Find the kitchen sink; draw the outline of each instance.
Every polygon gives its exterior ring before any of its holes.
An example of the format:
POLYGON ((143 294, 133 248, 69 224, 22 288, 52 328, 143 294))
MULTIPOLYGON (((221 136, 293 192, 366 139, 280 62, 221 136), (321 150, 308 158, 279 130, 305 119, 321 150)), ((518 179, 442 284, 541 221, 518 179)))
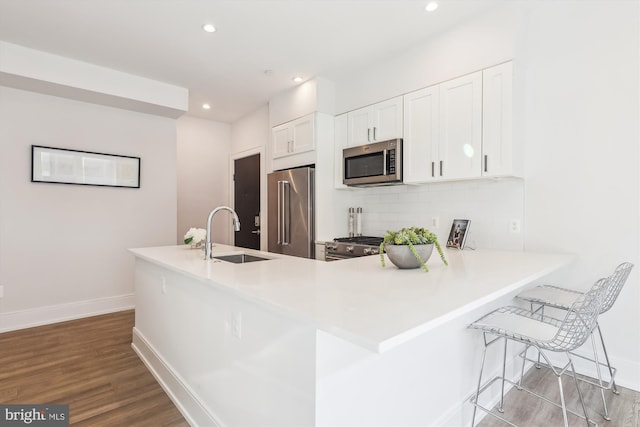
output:
POLYGON ((240 254, 224 255, 212 257, 215 259, 235 263, 246 263, 267 260, 270 258, 264 258, 252 255, 242 253, 240 254))

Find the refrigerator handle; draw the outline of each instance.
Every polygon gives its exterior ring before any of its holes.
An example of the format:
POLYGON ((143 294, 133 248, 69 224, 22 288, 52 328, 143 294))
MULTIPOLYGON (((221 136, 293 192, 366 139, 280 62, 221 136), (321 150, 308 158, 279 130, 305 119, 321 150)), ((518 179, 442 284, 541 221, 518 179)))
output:
POLYGON ((282 181, 282 214, 280 218, 282 222, 281 228, 282 230, 282 237, 281 241, 282 245, 288 245, 289 243, 287 236, 287 232, 290 227, 289 220, 289 215, 288 215, 290 207, 289 205, 290 201, 288 195, 289 197, 289 189, 285 187, 289 186, 289 181, 282 181))
POLYGON ((281 244, 281 197, 282 199, 281 192, 281 185, 282 181, 277 181, 277 244, 281 244))

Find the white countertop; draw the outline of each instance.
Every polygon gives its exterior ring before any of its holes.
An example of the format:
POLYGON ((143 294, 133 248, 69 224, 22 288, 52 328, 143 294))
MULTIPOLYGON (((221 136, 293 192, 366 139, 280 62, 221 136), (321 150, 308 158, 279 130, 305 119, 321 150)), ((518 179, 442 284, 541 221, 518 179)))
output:
POLYGON ((271 260, 239 264, 203 259, 203 251, 191 249, 187 246, 173 246, 130 249, 137 257, 212 285, 228 292, 312 324, 319 329, 374 351, 383 352, 477 308, 562 267, 573 259, 573 255, 499 251, 491 250, 444 250, 450 266, 443 265, 435 251, 428 263, 429 274, 420 269, 399 270, 387 260, 387 268, 381 268, 379 256, 370 256, 332 262, 328 262, 292 257, 216 244, 213 250, 214 256, 236 252, 243 252, 269 258, 271 260))

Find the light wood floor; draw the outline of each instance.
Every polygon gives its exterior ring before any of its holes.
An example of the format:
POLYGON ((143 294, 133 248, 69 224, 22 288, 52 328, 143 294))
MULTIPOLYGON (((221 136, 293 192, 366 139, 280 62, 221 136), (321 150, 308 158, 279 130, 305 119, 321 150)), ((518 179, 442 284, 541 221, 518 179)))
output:
POLYGON ((0 404, 70 404, 70 422, 72 426, 154 426, 188 427, 188 424, 131 348, 134 311, 127 311, 0 334, 0 404))
MULTIPOLYGON (((602 399, 599 389, 583 382, 579 382, 590 417, 600 427, 640 427, 640 393, 618 386, 619 395, 615 395, 610 391, 605 391, 605 396, 611 421, 603 420, 603 410, 602 399)), ((563 426, 563 417, 560 409, 533 396, 526 392, 512 388, 505 397, 504 414, 499 414, 517 425, 525 427, 544 427, 563 426)), ((559 389, 556 376, 548 369, 530 369, 523 381, 523 386, 555 402, 560 402, 559 389)), ((562 376, 563 384, 563 393, 567 403, 567 407, 578 413, 582 413, 577 391, 572 377, 562 376)), ((508 424, 487 415, 478 426, 483 427, 502 427, 508 424)), ((568 420, 570 426, 586 426, 586 421, 569 413, 568 420)))
MULTIPOLYGON (((86 426, 98 427, 105 426, 147 426, 188 427, 187 423, 131 348, 132 330, 134 323, 134 311, 128 311, 0 334, 0 404, 35 404, 62 403, 70 405, 70 424, 77 427, 86 426)), ((606 394, 612 421, 608 422, 602 420, 600 395, 594 387, 580 383, 595 422, 604 427, 640 427, 640 394, 620 387, 621 395, 606 394)), ((522 427, 549 427, 562 425, 562 416, 560 410, 525 393, 514 389, 507 394, 505 401, 505 416, 522 427)), ((531 369, 525 379, 524 385, 552 399, 558 399, 557 378, 547 369, 531 369)), ((570 408, 579 409, 574 382, 567 376, 564 380, 565 395, 570 408)), ((480 423, 482 427, 505 426, 502 422, 488 416, 480 423)), ((570 415, 570 426, 584 426, 584 421, 570 415)))

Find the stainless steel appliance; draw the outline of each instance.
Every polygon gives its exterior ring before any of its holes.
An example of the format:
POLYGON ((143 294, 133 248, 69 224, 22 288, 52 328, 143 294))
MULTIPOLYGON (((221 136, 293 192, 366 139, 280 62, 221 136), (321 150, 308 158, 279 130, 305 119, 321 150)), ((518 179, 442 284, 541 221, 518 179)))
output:
POLYGON ((267 185, 268 203, 268 251, 283 254, 309 258, 315 258, 314 229, 315 229, 314 216, 314 168, 310 167, 299 168, 275 172, 268 175, 267 185))
POLYGON ((364 186, 385 185, 402 183, 402 139, 391 140, 343 149, 343 184, 353 186, 364 186))
POLYGON ((379 254, 379 247, 383 240, 381 237, 361 236, 355 236, 353 237, 337 238, 332 242, 325 242, 325 261, 331 261, 354 258, 355 257, 379 254))

